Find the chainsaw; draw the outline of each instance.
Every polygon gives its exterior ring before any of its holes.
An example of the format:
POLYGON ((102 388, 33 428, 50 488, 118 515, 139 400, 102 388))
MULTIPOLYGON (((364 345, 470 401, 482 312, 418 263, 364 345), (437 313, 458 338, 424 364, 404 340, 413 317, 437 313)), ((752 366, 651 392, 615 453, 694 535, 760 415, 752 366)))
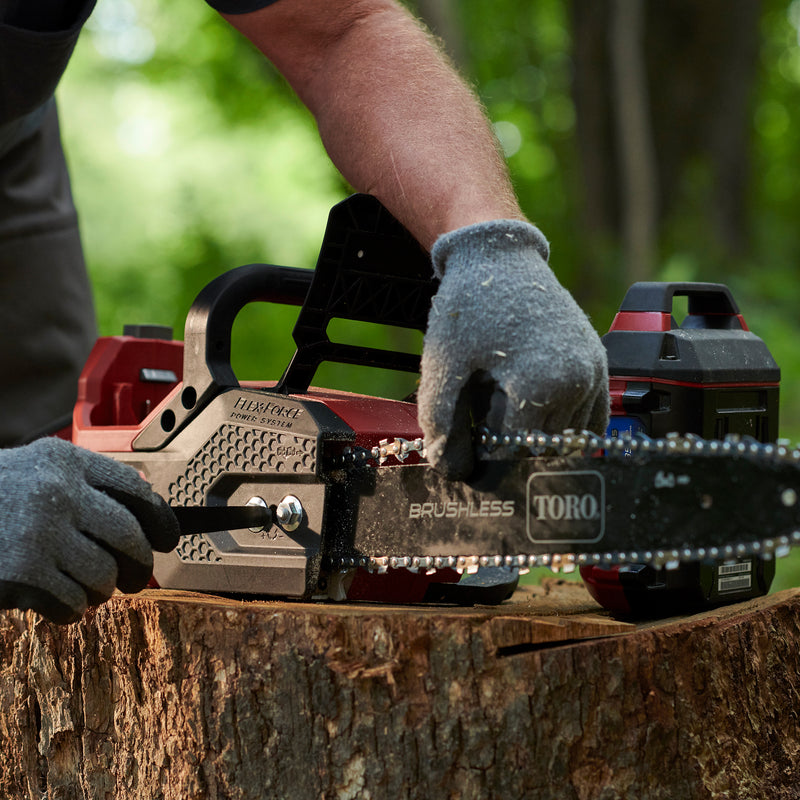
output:
POLYGON ((413 397, 402 400, 313 387, 314 375, 324 361, 416 374, 420 354, 335 342, 327 332, 332 319, 356 320, 424 332, 436 284, 427 254, 374 197, 356 194, 332 208, 315 270, 252 263, 224 273, 202 289, 187 314, 183 343, 162 326, 126 326, 124 335, 98 339, 80 379, 70 438, 77 444, 133 465, 167 499, 179 519, 183 535, 172 553, 155 553, 154 586, 238 595, 394 602, 500 603, 510 595, 521 572, 540 566, 580 572, 600 600, 611 608, 626 570, 639 569, 640 600, 668 574, 681 577, 679 589, 707 580, 695 567, 741 577, 750 568, 749 593, 765 592, 764 568, 800 542, 800 451, 757 437, 774 428, 777 368, 760 340, 748 331, 725 287, 714 284, 672 285, 659 302, 677 293, 689 294, 690 316, 703 322, 677 331, 667 310, 621 311, 612 334, 627 341, 634 332, 647 340, 657 362, 677 362, 688 341, 710 334, 717 338, 714 391, 724 399, 720 438, 707 439, 675 426, 666 436, 648 429, 673 408, 671 390, 694 391, 691 378, 670 376, 655 387, 646 372, 625 371, 616 379, 615 417, 608 433, 475 430, 477 469, 467 481, 449 481, 427 463, 413 397), (297 350, 278 380, 240 383, 231 367, 231 330, 238 313, 252 301, 300 306, 293 336, 297 350), (769 394, 769 408, 759 406, 741 433, 736 420, 745 391, 738 377, 742 354, 768 364, 760 392, 769 394), (649 336, 674 339, 663 352, 649 336))

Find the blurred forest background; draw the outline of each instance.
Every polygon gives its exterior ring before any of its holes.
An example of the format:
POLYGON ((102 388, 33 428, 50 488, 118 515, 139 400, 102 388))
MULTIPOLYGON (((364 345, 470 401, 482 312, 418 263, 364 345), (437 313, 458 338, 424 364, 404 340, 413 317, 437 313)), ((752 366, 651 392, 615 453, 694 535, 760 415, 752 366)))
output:
MULTIPOLYGON (((516 2, 509 0, 409 0, 409 6, 430 24, 482 99, 504 150, 523 208, 552 241, 552 266, 604 334, 629 283, 638 279, 720 281, 729 284, 751 329, 764 339, 781 367, 781 435, 800 440, 800 237, 798 221, 800 166, 800 0, 592 0, 516 2)), ((186 310, 203 284, 227 269, 254 261, 313 267, 330 207, 351 191, 327 159, 310 116, 270 65, 201 0, 100 0, 59 91, 63 127, 103 335, 116 334, 129 322, 170 323, 181 338, 186 310)), ((234 366, 239 378, 278 378, 290 355, 294 310, 253 305, 243 311, 234 328, 234 366)), ((323 376, 328 385, 374 392, 380 388, 340 369, 323 376)), ((800 583, 795 558, 781 561, 776 588, 800 583)))

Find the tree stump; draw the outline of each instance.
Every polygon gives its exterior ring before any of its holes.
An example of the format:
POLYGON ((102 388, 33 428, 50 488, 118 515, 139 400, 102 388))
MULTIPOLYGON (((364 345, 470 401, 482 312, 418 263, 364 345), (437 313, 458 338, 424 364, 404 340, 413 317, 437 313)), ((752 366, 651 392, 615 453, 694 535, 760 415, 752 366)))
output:
POLYGON ((799 798, 800 592, 794 590, 697 616, 639 625, 615 621, 597 607, 580 584, 552 580, 520 591, 504 606, 464 609, 237 601, 184 592, 155 591, 116 597, 72 626, 59 628, 30 613, 6 612, 0 617, 0 798, 228 799, 271 798, 504 798, 799 798))

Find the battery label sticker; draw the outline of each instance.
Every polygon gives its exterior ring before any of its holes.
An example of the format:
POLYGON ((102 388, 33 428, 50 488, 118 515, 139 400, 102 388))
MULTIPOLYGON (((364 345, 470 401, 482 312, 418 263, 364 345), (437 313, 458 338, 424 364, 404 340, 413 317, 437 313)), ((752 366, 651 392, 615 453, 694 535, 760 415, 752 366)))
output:
MULTIPOLYGON (((606 436, 617 439, 625 436, 632 437, 638 434, 646 434, 646 429, 642 422, 638 419, 634 417, 620 416, 612 416, 606 432, 606 436)), ((622 452, 626 457, 630 457, 634 454, 630 448, 625 448, 622 452)))
POLYGON ((529 476, 527 484, 527 536, 533 543, 563 543, 567 544, 596 542, 603 538, 605 525, 605 488, 603 476, 594 470, 557 473, 535 473, 529 476))
POLYGON ((717 589, 718 593, 722 593, 738 591, 749 591, 752 587, 752 562, 749 561, 732 564, 723 564, 718 567, 718 572, 717 589))

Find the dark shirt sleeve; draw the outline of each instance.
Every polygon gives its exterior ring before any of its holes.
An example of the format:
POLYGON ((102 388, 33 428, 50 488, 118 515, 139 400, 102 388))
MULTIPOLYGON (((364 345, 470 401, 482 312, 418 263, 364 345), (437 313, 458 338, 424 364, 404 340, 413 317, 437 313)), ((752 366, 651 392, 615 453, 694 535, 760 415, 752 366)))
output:
POLYGON ((241 14, 251 12, 275 3, 278 0, 206 0, 207 3, 221 13, 232 14, 241 14))

